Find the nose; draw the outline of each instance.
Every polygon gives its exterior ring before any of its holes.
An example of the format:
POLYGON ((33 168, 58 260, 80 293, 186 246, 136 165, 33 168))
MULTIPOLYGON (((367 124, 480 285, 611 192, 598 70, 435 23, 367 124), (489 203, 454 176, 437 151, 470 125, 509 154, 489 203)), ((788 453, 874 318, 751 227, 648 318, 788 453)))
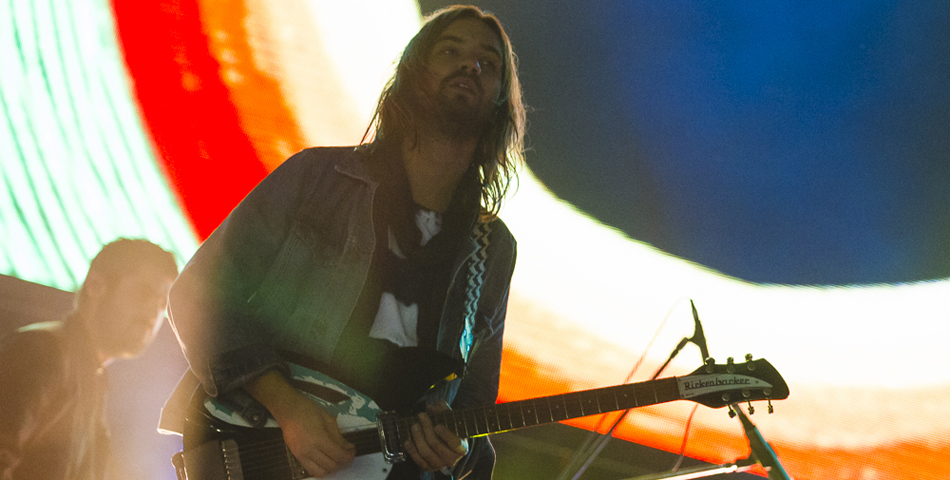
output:
POLYGON ((461 69, 466 73, 477 75, 480 75, 482 71, 481 65, 476 56, 467 57, 463 60, 461 69))

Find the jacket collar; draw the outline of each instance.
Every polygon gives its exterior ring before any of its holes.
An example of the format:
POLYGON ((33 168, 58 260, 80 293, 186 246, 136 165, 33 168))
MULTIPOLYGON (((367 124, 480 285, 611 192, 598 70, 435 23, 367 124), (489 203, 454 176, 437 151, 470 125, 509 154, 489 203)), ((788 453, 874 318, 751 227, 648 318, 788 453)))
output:
POLYGON ((368 183, 375 183, 372 179, 367 164, 369 153, 368 143, 354 147, 350 147, 350 153, 334 158, 334 169, 343 174, 368 183))

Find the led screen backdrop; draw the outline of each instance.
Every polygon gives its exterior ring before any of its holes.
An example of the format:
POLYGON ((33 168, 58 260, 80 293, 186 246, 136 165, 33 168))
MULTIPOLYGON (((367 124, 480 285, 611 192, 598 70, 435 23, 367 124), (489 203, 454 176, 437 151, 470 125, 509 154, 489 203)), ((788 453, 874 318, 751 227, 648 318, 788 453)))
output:
MULTIPOLYGON (((0 5, 0 109, 0 167, 0 273, 68 290, 75 289, 99 245, 121 235, 146 237, 175 251, 183 262, 251 188, 286 157, 306 146, 355 144, 361 140, 378 95, 401 48, 421 24, 419 8, 414 2, 232 1, 101 1, 45 2, 14 0, 0 5)), ((525 168, 518 191, 502 214, 519 241, 519 261, 510 302, 500 400, 507 401, 650 378, 680 338, 693 333, 689 299, 694 300, 703 319, 711 355, 721 361, 749 353, 769 359, 790 383, 791 398, 775 404, 776 414, 752 417, 795 479, 947 478, 950 474, 949 375, 942 346, 949 333, 950 281, 943 279, 906 283, 815 287, 748 282, 663 252, 587 215, 554 194, 525 168)), ((684 446, 686 455, 714 463, 728 463, 749 454, 741 427, 723 411, 678 402, 634 410, 616 432, 617 437, 673 452, 684 446)), ((184 364, 172 347, 144 359, 163 373, 124 395, 116 408, 125 417, 144 416, 144 432, 122 447, 151 478, 174 478, 168 462, 176 441, 156 435, 151 420, 184 364)), ((699 352, 690 345, 667 369, 665 375, 685 374, 701 364, 699 352)), ((596 416, 572 423, 587 428, 606 428, 596 416)), ((524 88, 553 88, 534 79, 524 88)), ((118 377, 135 376, 132 362, 118 377)), ((616 140, 605 132, 591 143, 616 140)))

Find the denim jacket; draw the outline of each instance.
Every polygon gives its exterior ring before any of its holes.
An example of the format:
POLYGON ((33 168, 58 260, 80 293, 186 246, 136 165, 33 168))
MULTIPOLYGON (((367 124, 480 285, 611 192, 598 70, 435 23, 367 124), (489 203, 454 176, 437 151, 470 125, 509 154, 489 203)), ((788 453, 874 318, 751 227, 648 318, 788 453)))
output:
MULTIPOLYGON (((261 182, 200 247, 179 276, 170 293, 169 317, 192 371, 209 395, 223 397, 240 394, 242 385, 266 371, 284 365, 277 351, 286 350, 329 364, 368 274, 375 241, 372 213, 376 184, 370 177, 361 151, 352 147, 310 148, 291 157, 261 182)), ((492 223, 484 275, 472 333, 474 338, 464 375, 429 392, 427 401, 445 400, 455 409, 495 403, 497 397, 503 333, 509 286, 515 262, 516 242, 502 221, 496 218, 492 223)), ((459 341, 462 334, 467 278, 465 260, 476 247, 465 244, 454 263, 437 340, 437 350, 461 361, 459 341)), ((473 441, 469 456, 458 463, 454 478, 489 478, 494 459, 490 444, 485 437, 473 441)))

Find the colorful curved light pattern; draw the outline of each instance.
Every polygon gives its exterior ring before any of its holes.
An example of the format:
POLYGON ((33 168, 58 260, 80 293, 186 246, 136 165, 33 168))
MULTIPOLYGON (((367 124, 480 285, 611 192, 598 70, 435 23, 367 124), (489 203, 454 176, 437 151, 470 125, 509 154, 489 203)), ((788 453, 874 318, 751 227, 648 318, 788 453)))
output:
POLYGON ((148 237, 186 257, 195 249, 195 238, 155 158, 147 132, 129 90, 129 81, 112 26, 112 14, 102 2, 42 2, 16 1, 0 4, 0 59, 0 104, 3 114, 3 125, 0 129, 0 160, 4 183, 0 193, 0 272, 69 290, 83 280, 89 260, 103 244, 121 235, 148 237))
MULTIPOLYGON (((3 114, 0 130, 0 273, 70 290, 82 280, 88 260, 102 243, 120 235, 146 237, 176 251, 183 261, 255 184, 289 155, 305 146, 355 144, 361 139, 377 96, 399 51, 419 26, 419 11, 413 2, 238 1, 191 0, 42 2, 16 0, 0 4, 0 108, 3 114)), ((525 170, 519 191, 502 214, 519 240, 519 264, 513 284, 500 399, 505 401, 621 383, 638 360, 643 360, 634 380, 649 378, 678 340, 693 331, 687 298, 692 298, 700 309, 713 355, 741 357, 748 351, 769 359, 790 383, 792 398, 776 404, 776 415, 753 417, 791 474, 798 479, 948 478, 950 471, 949 377, 939 344, 950 335, 946 319, 950 287, 949 281, 908 285, 818 289, 745 283, 664 254, 584 217, 549 193, 525 170)), ((749 454, 740 426, 721 411, 700 407, 692 423, 685 454, 714 463, 728 463, 749 454)), ((676 403, 634 410, 616 436, 673 452, 679 451, 692 404, 676 403)), ((668 368, 667 375, 691 372, 701 360, 689 348, 668 368)), ((595 429, 601 419, 594 416, 572 424, 595 429)), ((167 470, 153 478, 174 478, 167 470)))

